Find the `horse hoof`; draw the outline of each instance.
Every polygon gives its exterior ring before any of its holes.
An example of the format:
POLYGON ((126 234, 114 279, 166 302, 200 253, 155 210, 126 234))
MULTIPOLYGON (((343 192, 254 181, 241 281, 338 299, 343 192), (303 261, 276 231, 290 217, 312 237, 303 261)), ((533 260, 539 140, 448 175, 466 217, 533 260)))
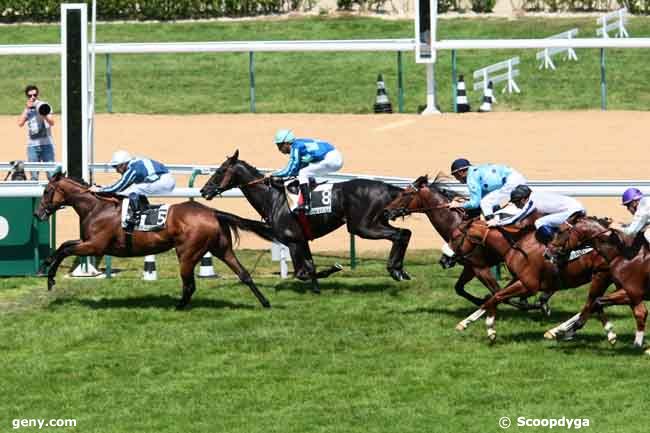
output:
POLYGON ((608 342, 609 342, 611 346, 615 346, 617 342, 617 338, 615 337, 611 339, 608 338, 608 342))
POLYGON ((550 331, 546 331, 544 334, 544 338, 548 340, 554 340, 556 339, 556 335, 550 331))
POLYGON ((411 276, 406 272, 407 271, 401 270, 401 276, 403 280, 411 280, 411 276))
POLYGON ((456 325, 455 329, 458 331, 464 331, 467 327, 468 326, 463 323, 464 322, 460 322, 456 325))
POLYGON ((50 291, 52 291, 55 285, 55 280, 48 280, 47 290, 50 291))
POLYGON ((267 301, 266 301, 262 302, 263 309, 264 308, 271 308, 271 304, 267 301))
POLYGON ((489 345, 491 345, 495 344, 496 340, 496 333, 492 334, 489 334, 488 337, 488 341, 489 345))
POLYGON ((399 272, 400 271, 394 270, 390 270, 392 271, 389 271, 390 276, 396 281, 402 281, 403 278, 399 272))
POLYGON ((546 317, 550 317, 551 315, 551 310, 550 306, 546 303, 542 303, 544 304, 541 304, 541 309, 543 313, 546 317))

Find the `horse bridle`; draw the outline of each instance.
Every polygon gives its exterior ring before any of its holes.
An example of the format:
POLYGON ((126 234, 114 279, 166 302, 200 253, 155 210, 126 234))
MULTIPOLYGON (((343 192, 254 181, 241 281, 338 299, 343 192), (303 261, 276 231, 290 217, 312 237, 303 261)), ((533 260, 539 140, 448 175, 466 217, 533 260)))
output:
MULTIPOLYGON (((566 231, 568 234, 567 239, 562 247, 566 251, 562 251, 562 255, 567 256, 569 255, 571 251, 585 247, 590 244, 591 241, 599 237, 604 234, 612 231, 612 229, 608 228, 599 232, 592 236, 581 240, 582 234, 575 226, 569 223, 565 223, 569 227, 566 231), (576 233, 577 235, 578 242, 575 247, 571 249, 567 249, 567 245, 566 245, 569 241, 572 233, 576 233)), ((600 251, 594 247, 594 248, 605 260, 609 264, 613 259, 607 257, 600 251)))
MULTIPOLYGON (((411 209, 404 207, 395 208, 389 209, 397 213, 396 217, 403 216, 401 217, 407 216, 413 213, 422 212, 447 208, 451 211, 455 211, 462 215, 464 215, 466 212, 464 208, 453 208, 449 209, 449 203, 444 204, 435 206, 427 207, 423 207, 411 209)), ((403 194, 413 195, 419 193, 420 188, 416 188, 414 185, 409 185, 413 190, 404 190, 403 194)))

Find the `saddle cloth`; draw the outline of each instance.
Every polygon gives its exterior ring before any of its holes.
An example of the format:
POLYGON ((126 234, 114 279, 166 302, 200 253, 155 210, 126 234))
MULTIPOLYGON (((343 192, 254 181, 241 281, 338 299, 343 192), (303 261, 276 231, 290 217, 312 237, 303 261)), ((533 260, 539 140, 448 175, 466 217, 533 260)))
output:
MULTIPOLYGON (((134 231, 142 231, 146 232, 162 230, 165 227, 169 206, 168 204, 163 204, 161 205, 156 205, 150 206, 146 209, 138 212, 138 217, 136 226, 134 227, 134 231)), ((125 198, 122 202, 121 224, 124 229, 127 225, 128 213, 130 211, 129 204, 129 199, 125 198)))
MULTIPOLYGON (((310 182, 311 196, 311 208, 307 215, 316 215, 330 213, 332 212, 332 190, 333 184, 327 183, 315 184, 315 182, 310 182)), ((284 182, 285 194, 287 201, 287 205, 293 213, 299 204, 300 193, 297 188, 297 181, 293 180, 284 182)))

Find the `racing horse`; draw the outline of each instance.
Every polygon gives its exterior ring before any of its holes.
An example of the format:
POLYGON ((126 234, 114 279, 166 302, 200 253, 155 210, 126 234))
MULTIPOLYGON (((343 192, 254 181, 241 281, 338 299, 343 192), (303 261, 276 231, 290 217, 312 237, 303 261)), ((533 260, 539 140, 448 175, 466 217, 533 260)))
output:
POLYGON ((609 229, 610 220, 591 217, 575 218, 571 223, 562 225, 555 239, 550 243, 546 256, 554 261, 562 260, 570 251, 589 246, 593 247, 607 262, 617 290, 605 296, 600 296, 584 307, 579 316, 572 321, 569 332, 573 332, 583 326, 592 310, 612 305, 630 305, 637 327, 634 343, 634 347, 643 348, 645 326, 647 317, 647 310, 643 301, 650 298, 650 252, 645 241, 633 243, 631 247, 624 242, 628 237, 609 229))
MULTIPOLYGON (((505 260, 507 265, 515 277, 508 286, 515 284, 519 275, 518 271, 526 266, 529 258, 537 263, 537 279, 552 277, 548 282, 551 287, 542 300, 547 300, 556 289, 553 285, 559 284, 563 287, 576 287, 591 281, 589 300, 602 296, 611 282, 611 277, 606 263, 594 250, 561 267, 558 279, 554 269, 543 262, 544 247, 534 239, 534 233, 523 231, 514 237, 503 228, 489 229, 479 220, 463 222, 463 215, 456 210, 450 210, 447 205, 457 194, 440 186, 436 179, 429 185, 427 176, 421 176, 402 192, 386 209, 386 215, 392 218, 416 212, 425 213, 438 233, 454 247, 464 268, 455 287, 458 294, 473 302, 478 301, 477 306, 485 302, 472 296, 465 297, 464 286, 475 274, 491 290, 495 287, 494 294, 501 293, 501 289, 488 268, 505 260), (524 239, 534 247, 534 252, 523 246, 524 239), (513 246, 513 241, 520 237, 521 239, 513 246), (512 261, 508 266, 508 252, 512 261), (494 285, 490 287, 485 281, 494 285)), ((610 342, 616 340, 611 323, 600 309, 598 312, 610 342)), ((540 289, 540 285, 535 283, 535 278, 526 278, 530 286, 536 287, 536 290, 523 290, 522 295, 532 295, 540 289)), ((532 215, 523 221, 521 225, 526 225, 526 220, 535 219, 539 215, 532 215)), ((501 300, 507 302, 513 295, 501 300)), ((477 313, 476 320, 484 313, 477 313)), ((535 274, 527 271, 527 277, 535 274)), ((460 328, 465 329, 469 321, 460 328)), ((514 302, 514 306, 522 306, 514 302)))
POLYGON ((317 273, 308 242, 309 240, 319 238, 346 224, 348 232, 366 239, 389 239, 392 243, 387 269, 392 279, 399 281, 411 278, 403 268, 404 257, 411 235, 411 230, 392 227, 383 214, 383 208, 401 192, 401 188, 380 181, 361 179, 356 179, 334 184, 331 193, 331 212, 307 216, 312 236, 306 235, 303 226, 289 208, 284 190, 284 182, 270 178, 265 179, 259 170, 239 158, 239 150, 226 159, 206 183, 200 191, 203 197, 209 200, 231 188, 240 188, 246 198, 256 211, 272 228, 277 240, 288 247, 294 264, 296 277, 303 281, 311 280, 312 290, 316 293, 320 292, 318 278, 325 277, 341 269, 334 267, 317 273))
MULTIPOLYGON (((545 259, 546 246, 537 240, 534 231, 529 231, 514 245, 505 237, 501 228, 489 228, 484 221, 474 220, 467 231, 468 235, 463 237, 461 243, 453 246, 458 255, 466 255, 473 249, 477 239, 503 257, 505 263, 512 275, 517 277, 510 284, 496 293, 474 313, 458 323, 456 329, 462 331, 487 312, 486 322, 488 338, 492 344, 496 338, 495 322, 497 305, 515 296, 531 296, 541 291, 543 297, 547 300, 558 290, 578 287, 590 282, 589 297, 601 297, 613 280, 609 265, 602 255, 595 250, 591 250, 559 267, 545 259)), ((598 312, 605 331, 610 342, 615 341, 616 336, 613 332, 613 327, 601 307, 598 312)))
POLYGON ((270 241, 274 238, 269 226, 259 222, 249 220, 190 201, 169 206, 165 228, 154 232, 134 232, 129 240, 121 224, 121 212, 122 200, 112 196, 105 196, 91 192, 87 183, 67 177, 60 173, 52 177, 45 189, 35 214, 40 220, 44 220, 64 206, 72 206, 80 219, 82 239, 65 241, 44 261, 43 269, 48 268, 48 291, 54 287, 57 269, 63 260, 70 255, 81 256, 94 256, 109 255, 121 257, 132 257, 159 253, 175 248, 179 262, 182 281, 182 297, 176 309, 183 309, 188 305, 195 290, 194 267, 208 250, 213 256, 217 257, 236 273, 241 281, 248 286, 264 307, 270 307, 270 303, 258 289, 250 275, 235 256, 233 249, 233 236, 238 240, 238 229, 251 231, 270 241))

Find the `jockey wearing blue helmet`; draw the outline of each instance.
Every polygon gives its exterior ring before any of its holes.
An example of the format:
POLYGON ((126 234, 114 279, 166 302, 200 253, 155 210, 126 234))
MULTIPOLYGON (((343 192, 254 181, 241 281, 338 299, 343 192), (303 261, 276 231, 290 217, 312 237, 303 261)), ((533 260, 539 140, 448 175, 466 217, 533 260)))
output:
POLYGON ((290 156, 287 166, 283 169, 273 172, 269 176, 285 177, 298 176, 300 190, 303 200, 297 210, 309 212, 311 203, 309 185, 309 177, 323 176, 340 170, 343 164, 342 154, 331 144, 324 141, 305 138, 296 138, 292 131, 288 129, 279 129, 275 135, 274 142, 277 146, 279 151, 290 156))

